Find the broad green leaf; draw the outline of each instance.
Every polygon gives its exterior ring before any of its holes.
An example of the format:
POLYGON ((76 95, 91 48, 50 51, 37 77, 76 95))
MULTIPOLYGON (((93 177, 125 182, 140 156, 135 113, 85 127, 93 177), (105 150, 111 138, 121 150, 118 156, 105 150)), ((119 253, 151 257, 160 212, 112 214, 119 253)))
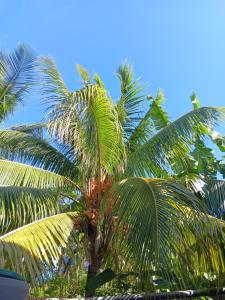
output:
POLYGON ((116 274, 110 269, 107 269, 103 271, 96 276, 87 281, 86 288, 85 286, 86 292, 90 292, 94 290, 95 290, 103 285, 108 282, 115 278, 116 274))

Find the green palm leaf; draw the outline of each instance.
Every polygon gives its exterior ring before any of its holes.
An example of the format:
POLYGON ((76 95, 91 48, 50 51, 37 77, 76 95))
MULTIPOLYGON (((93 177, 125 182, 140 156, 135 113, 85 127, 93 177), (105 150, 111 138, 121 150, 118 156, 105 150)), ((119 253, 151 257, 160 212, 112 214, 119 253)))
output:
POLYGON ((43 139, 39 139, 30 134, 14 130, 0 130, 0 152, 2 156, 6 158, 11 160, 15 160, 19 162, 33 164, 31 165, 46 169, 50 171, 56 172, 59 174, 69 176, 72 178, 76 178, 77 171, 75 165, 61 153, 43 139))
POLYGON ((0 120, 2 120, 6 117, 8 113, 11 113, 14 109, 19 100, 21 100, 24 95, 35 81, 35 68, 37 64, 37 61, 35 56, 29 48, 23 45, 19 45, 13 52, 9 53, 0 52, 0 120))
POLYGON ((0 185, 10 185, 30 187, 38 188, 62 190, 71 190, 77 187, 75 183, 69 179, 65 177, 52 172, 35 167, 27 165, 21 163, 13 162, 6 160, 0 160, 0 185))
POLYGON ((131 135, 142 118, 144 111, 140 111, 140 105, 144 102, 144 98, 141 94, 143 89, 140 85, 138 81, 133 79, 133 72, 132 67, 128 64, 122 64, 117 70, 117 77, 119 78, 120 82, 121 96, 116 106, 118 113, 119 120, 123 126, 124 132, 124 137, 127 141, 131 135))
POLYGON ((64 208, 59 206, 59 201, 60 197, 59 197, 58 193, 52 191, 52 190, 23 187, 9 186, 0 186, 0 223, 1 225, 0 230, 1 234, 3 234, 26 224, 49 216, 57 213, 64 208))
POLYGON ((90 77, 87 70, 84 69, 80 64, 76 64, 76 66, 78 73, 82 79, 84 84, 85 85, 89 83, 90 83, 90 77))
POLYGON ((128 178, 114 186, 108 196, 109 201, 105 199, 104 208, 102 212, 102 225, 105 230, 103 236, 106 239, 112 225, 114 226, 113 235, 111 239, 112 247, 112 254, 108 257, 110 266, 121 269, 126 260, 126 268, 131 263, 132 269, 146 275, 145 279, 153 290, 154 288, 153 278, 160 275, 169 282, 171 288, 181 288, 189 283, 189 286, 195 286, 196 282, 195 280, 200 276, 204 277, 204 272, 214 271, 219 277, 220 272, 224 272, 224 265, 223 242, 219 246, 215 237, 223 233, 220 228, 224 228, 225 224, 217 222, 217 220, 209 217, 204 212, 204 207, 199 200, 192 195, 188 190, 174 183, 159 179, 135 178, 128 178), (106 213, 113 202, 113 208, 110 214, 106 213), (118 253, 116 261, 113 253, 118 253), (205 241, 207 235, 207 244, 205 241))
POLYGON ((55 104, 55 102, 59 102, 60 103, 66 101, 66 100, 70 95, 70 94, 54 62, 51 58, 47 57, 42 57, 39 61, 39 66, 41 78, 41 85, 43 97, 43 102, 46 103, 46 102, 55 104))
POLYGON ((19 273, 27 275, 27 272, 31 277, 34 284, 41 270, 43 272, 46 267, 52 268, 58 260, 60 256, 62 247, 68 247, 68 238, 79 229, 82 221, 76 212, 72 213, 63 213, 40 220, 10 232, 0 237, 0 255, 2 259, 9 268, 12 268, 19 273))
MULTIPOLYGON (((60 75, 52 61, 48 59, 43 59, 41 70, 43 78, 43 92, 45 96, 45 102, 50 103, 48 117, 50 121, 49 128, 49 132, 53 137, 58 139, 60 143, 69 146, 74 147, 74 153, 81 166, 93 174, 98 173, 100 168, 105 169, 110 172, 120 162, 124 149, 120 147, 122 138, 120 127, 115 110, 114 106, 105 89, 99 83, 95 84, 86 84, 84 88, 72 93, 68 92, 67 88, 62 80, 60 75)), ((84 79, 88 80, 86 72, 80 65, 79 70, 84 79)))
POLYGON ((121 130, 113 104, 107 94, 105 90, 97 85, 89 85, 84 88, 73 93, 71 97, 68 98, 66 102, 55 107, 50 114, 50 118, 51 122, 49 128, 51 134, 59 139, 62 143, 72 145, 76 156, 81 165, 86 167, 88 171, 95 175, 101 167, 110 173, 114 167, 118 165, 124 152, 121 130))
POLYGON ((225 112, 225 108, 203 107, 196 110, 192 111, 173 122, 169 125, 158 132, 143 145, 139 147, 136 151, 128 156, 128 166, 127 170, 128 174, 134 174, 140 176, 144 176, 147 174, 158 174, 160 169, 164 169, 169 170, 174 161, 178 162, 186 168, 188 163, 187 156, 192 146, 195 135, 195 129, 202 125, 206 125, 211 128, 224 120, 225 112))
POLYGON ((153 99, 149 109, 139 123, 135 129, 132 133, 128 141, 129 152, 130 151, 131 152, 135 151, 138 147, 148 141, 149 138, 156 132, 169 125, 169 119, 167 113, 163 110, 162 105, 161 105, 164 99, 164 97, 163 93, 159 90, 155 99, 153 99))
POLYGON ((220 218, 224 218, 225 208, 225 181, 223 180, 215 180, 207 178, 206 177, 204 184, 201 189, 199 189, 201 195, 204 200, 205 200, 208 212, 214 216, 220 218))

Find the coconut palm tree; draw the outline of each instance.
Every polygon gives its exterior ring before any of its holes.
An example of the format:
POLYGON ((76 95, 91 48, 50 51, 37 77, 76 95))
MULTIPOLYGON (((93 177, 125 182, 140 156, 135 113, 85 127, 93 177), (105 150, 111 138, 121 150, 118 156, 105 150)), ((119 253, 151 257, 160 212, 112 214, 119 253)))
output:
POLYGON ((113 101, 97 73, 91 79, 87 71, 78 64, 77 68, 83 82, 81 89, 69 92, 54 62, 49 58, 43 58, 40 63, 43 102, 49 107, 44 126, 47 130, 50 141, 34 133, 35 125, 21 127, 0 131, 0 151, 3 158, 0 162, 1 225, 2 231, 0 249, 3 264, 30 275, 35 280, 41 272, 45 277, 56 264, 65 248, 75 259, 76 267, 84 268, 83 256, 87 264, 87 296, 93 296, 95 292, 94 279, 100 271, 108 267, 116 271, 137 271, 146 289, 155 289, 155 278, 162 278, 167 281, 170 287, 193 287, 208 273, 214 273, 219 283, 224 271, 224 223, 207 214, 204 204, 189 190, 175 179, 174 173, 180 168, 187 170, 190 164, 189 154, 193 147, 196 129, 203 127, 212 128, 224 118, 225 108, 203 107, 190 112, 173 122, 169 121, 168 117, 161 107, 162 93, 158 93, 156 98, 142 96, 142 90, 138 81, 134 80, 131 67, 126 64, 120 66, 116 72, 120 82, 120 96, 118 101, 113 101))

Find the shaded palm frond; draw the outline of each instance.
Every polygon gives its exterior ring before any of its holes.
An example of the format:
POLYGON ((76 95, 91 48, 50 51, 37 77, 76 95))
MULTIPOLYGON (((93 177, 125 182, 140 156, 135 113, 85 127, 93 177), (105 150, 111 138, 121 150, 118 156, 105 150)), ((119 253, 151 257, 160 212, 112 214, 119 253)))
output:
POLYGON ((49 216, 57 213, 61 210, 63 210, 63 207, 60 207, 59 199, 60 199, 59 195, 51 190, 34 188, 11 186, 0 186, 0 234, 3 234, 26 224, 49 216))
POLYGON ((207 207, 208 212, 212 215, 218 218, 223 218, 224 220, 225 212, 225 181, 223 180, 215 180, 207 178, 206 180, 205 178, 205 183, 199 191, 200 191, 202 199, 204 199, 205 202, 207 207))
POLYGON ((201 202, 195 197, 189 191, 178 184, 159 179, 137 178, 128 178, 114 186, 108 196, 103 206, 101 227, 105 228, 103 239, 106 237, 111 228, 113 232, 111 239, 111 254, 108 258, 108 263, 112 267, 126 270, 127 266, 131 263, 131 271, 136 271, 145 274, 145 280, 148 284, 148 288, 154 289, 154 283, 153 278, 162 278, 169 283, 170 288, 184 288, 197 286, 199 277, 203 278, 205 272, 213 272, 218 276, 225 271, 223 244, 223 240, 218 244, 218 237, 224 234, 225 223, 219 221, 211 217, 204 213, 204 207, 201 202), (115 259, 114 253, 117 253, 117 258, 115 259))
POLYGON ((127 172, 131 175, 146 176, 146 174, 158 174, 160 168, 169 170, 175 161, 187 168, 188 159, 187 155, 193 146, 196 130, 200 126, 205 126, 212 128, 224 120, 225 112, 224 108, 206 107, 201 108, 190 112, 170 124, 158 132, 143 145, 139 147, 136 151, 128 156, 128 167, 127 172))

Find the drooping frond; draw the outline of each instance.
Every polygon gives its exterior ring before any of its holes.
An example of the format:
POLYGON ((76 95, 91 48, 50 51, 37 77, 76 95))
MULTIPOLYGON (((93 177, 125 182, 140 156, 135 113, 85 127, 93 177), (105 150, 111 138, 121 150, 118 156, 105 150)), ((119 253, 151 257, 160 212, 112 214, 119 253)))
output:
POLYGON ((17 103, 21 100, 25 93, 29 91, 30 86, 34 83, 35 77, 35 70, 37 63, 36 58, 32 51, 27 47, 23 45, 19 45, 14 51, 10 53, 6 53, 2 52, 0 54, 0 121, 2 121, 7 115, 13 111, 17 103))
POLYGON ((143 145, 139 147, 136 151, 128 156, 128 167, 127 172, 131 175, 145 176, 147 174, 157 174, 159 168, 165 169, 165 168, 169 169, 175 160, 177 164, 178 162, 185 167, 187 162, 186 157, 192 146, 196 131, 196 127, 205 125, 210 128, 212 128, 220 122, 224 120, 225 112, 224 108, 206 107, 201 108, 190 112, 173 122, 158 132, 143 145))
POLYGON ((59 195, 55 192, 45 189, 29 188, 25 187, 9 186, 0 186, 0 235, 31 222, 47 217, 60 211, 59 200, 59 195))
POLYGON ((162 103, 164 99, 164 97, 163 93, 159 90, 155 99, 151 99, 152 102, 149 109, 139 123, 131 135, 128 141, 128 147, 130 152, 132 152, 147 141, 156 131, 160 130, 165 127, 169 124, 169 119, 167 114, 164 110, 162 106, 162 103))
POLYGON ((43 219, 24 226, 8 233, 0 237, 0 246, 1 266, 7 266, 22 274, 31 276, 33 284, 37 281, 41 271, 44 277, 43 271, 52 269, 59 258, 62 247, 69 247, 68 242, 69 237, 78 231, 82 222, 82 218, 75 212, 73 213, 66 213, 60 214, 43 219))
POLYGON ((43 139, 39 139, 30 134, 14 130, 0 130, 0 154, 4 157, 10 160, 15 160, 19 162, 32 164, 30 165, 34 166, 39 167, 75 179, 78 171, 76 169, 75 164, 68 159, 61 153, 43 139))
POLYGON ((20 163, 10 161, 6 160, 0 160, 0 185, 9 185, 29 187, 49 189, 62 190, 71 190, 77 188, 76 184, 69 179, 63 176, 43 169, 20 163))
POLYGON ((117 108, 119 120, 124 130, 124 138, 127 140, 135 129, 138 124, 143 117, 144 109, 142 106, 144 98, 141 94, 143 89, 140 85, 138 81, 133 79, 133 72, 132 67, 128 64, 122 64, 117 70, 117 77, 119 78, 120 82, 121 95, 119 100, 116 106, 117 108))
POLYGON ((204 279, 204 272, 214 272, 218 277, 225 269, 223 247, 222 239, 218 245, 218 236, 223 234, 225 224, 207 216, 204 212, 204 205, 186 189, 179 185, 174 183, 159 179, 137 178, 129 178, 113 186, 111 191, 104 200, 101 225, 104 229, 103 238, 107 238, 108 232, 113 231, 111 238, 111 254, 108 258, 111 267, 127 270, 130 261, 130 269, 127 271, 135 271, 139 273, 140 277, 145 274, 142 278, 148 285, 148 288, 154 289, 154 285, 153 278, 157 278, 167 281, 170 288, 180 288, 196 286, 198 278, 204 279))

